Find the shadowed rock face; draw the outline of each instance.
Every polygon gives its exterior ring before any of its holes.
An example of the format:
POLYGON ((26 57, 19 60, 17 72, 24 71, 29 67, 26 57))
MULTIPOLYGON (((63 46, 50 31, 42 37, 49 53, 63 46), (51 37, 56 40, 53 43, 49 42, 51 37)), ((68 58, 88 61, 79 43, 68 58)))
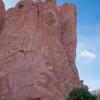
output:
MULTIPOLYGON (((75 6, 71 4, 64 4, 63 6, 59 7, 55 5, 55 1, 51 0, 49 0, 43 3, 39 2, 34 3, 32 0, 23 0, 18 3, 15 8, 11 8, 5 13, 5 21, 3 29, 0 34, 0 100, 66 100, 66 98, 71 90, 76 87, 80 87, 81 86, 77 70, 75 63, 76 51, 76 10, 75 6)), ((2 10, 0 10, 0 16, 4 16, 2 13, 2 10)), ((0 25, 2 25, 3 27, 3 25, 0 21, 0 25)), ((0 4, 1 6, 1 1, 0 4)))
POLYGON ((4 24, 4 21, 5 9, 5 8, 4 4, 2 0, 0 0, 0 34, 4 24))

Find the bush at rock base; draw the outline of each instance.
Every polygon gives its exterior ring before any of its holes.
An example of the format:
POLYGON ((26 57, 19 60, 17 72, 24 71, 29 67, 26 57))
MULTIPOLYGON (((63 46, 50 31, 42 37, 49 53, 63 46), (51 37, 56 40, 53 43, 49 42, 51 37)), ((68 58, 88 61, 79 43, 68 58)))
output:
POLYGON ((96 96, 91 94, 87 89, 83 88, 75 88, 77 89, 73 89, 69 95, 68 99, 65 100, 97 100, 97 97, 96 96))

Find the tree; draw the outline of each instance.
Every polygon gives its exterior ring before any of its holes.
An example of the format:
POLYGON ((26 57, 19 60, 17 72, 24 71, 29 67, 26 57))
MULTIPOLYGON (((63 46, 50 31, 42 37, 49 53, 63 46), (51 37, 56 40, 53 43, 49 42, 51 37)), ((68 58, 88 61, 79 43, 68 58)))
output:
POLYGON ((92 95, 87 89, 83 88, 75 88, 77 89, 73 89, 69 95, 68 99, 66 100, 97 100, 97 99, 96 95, 92 95))

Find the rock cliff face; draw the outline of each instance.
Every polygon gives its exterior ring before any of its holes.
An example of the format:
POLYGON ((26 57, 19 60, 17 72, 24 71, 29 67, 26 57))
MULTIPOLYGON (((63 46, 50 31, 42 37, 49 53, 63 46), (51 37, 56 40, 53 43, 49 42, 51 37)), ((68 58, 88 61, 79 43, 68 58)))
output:
POLYGON ((0 0, 0 34, 4 24, 4 21, 5 11, 5 7, 3 2, 4 1, 0 0))
POLYGON ((100 94, 97 95, 97 100, 100 100, 100 94))
POLYGON ((79 78, 77 69, 75 64, 76 50, 76 44, 77 40, 76 35, 76 10, 75 6, 71 4, 67 4, 67 3, 62 6, 56 6, 56 1, 52 0, 47 0, 43 2, 35 0, 22 0, 17 4, 15 8, 10 8, 9 10, 5 12, 4 6, 3 2, 0 1, 0 100, 66 100, 66 98, 71 90, 76 87, 80 87, 81 86, 79 78))

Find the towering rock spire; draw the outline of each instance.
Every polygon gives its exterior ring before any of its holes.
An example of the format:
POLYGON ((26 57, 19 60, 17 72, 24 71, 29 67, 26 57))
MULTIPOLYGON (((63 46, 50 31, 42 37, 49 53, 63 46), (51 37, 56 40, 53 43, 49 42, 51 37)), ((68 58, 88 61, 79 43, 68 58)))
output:
POLYGON ((2 1, 0 1, 0 20, 1 30, 3 26, 3 28, 2 33, 0 36, 0 100, 65 100, 69 93, 72 89, 77 87, 81 87, 80 81, 77 69, 75 64, 76 50, 76 45, 77 41, 76 34, 76 9, 74 5, 68 4, 64 4, 64 5, 60 7, 56 6, 56 1, 54 0, 46 0, 44 3, 44 0, 32 0, 21 0, 16 6, 15 8, 11 8, 6 12, 5 23, 5 25, 4 22, 5 9, 2 1))
POLYGON ((4 22, 5 10, 4 2, 1 0, 0 1, 0 33, 4 24, 4 22))

